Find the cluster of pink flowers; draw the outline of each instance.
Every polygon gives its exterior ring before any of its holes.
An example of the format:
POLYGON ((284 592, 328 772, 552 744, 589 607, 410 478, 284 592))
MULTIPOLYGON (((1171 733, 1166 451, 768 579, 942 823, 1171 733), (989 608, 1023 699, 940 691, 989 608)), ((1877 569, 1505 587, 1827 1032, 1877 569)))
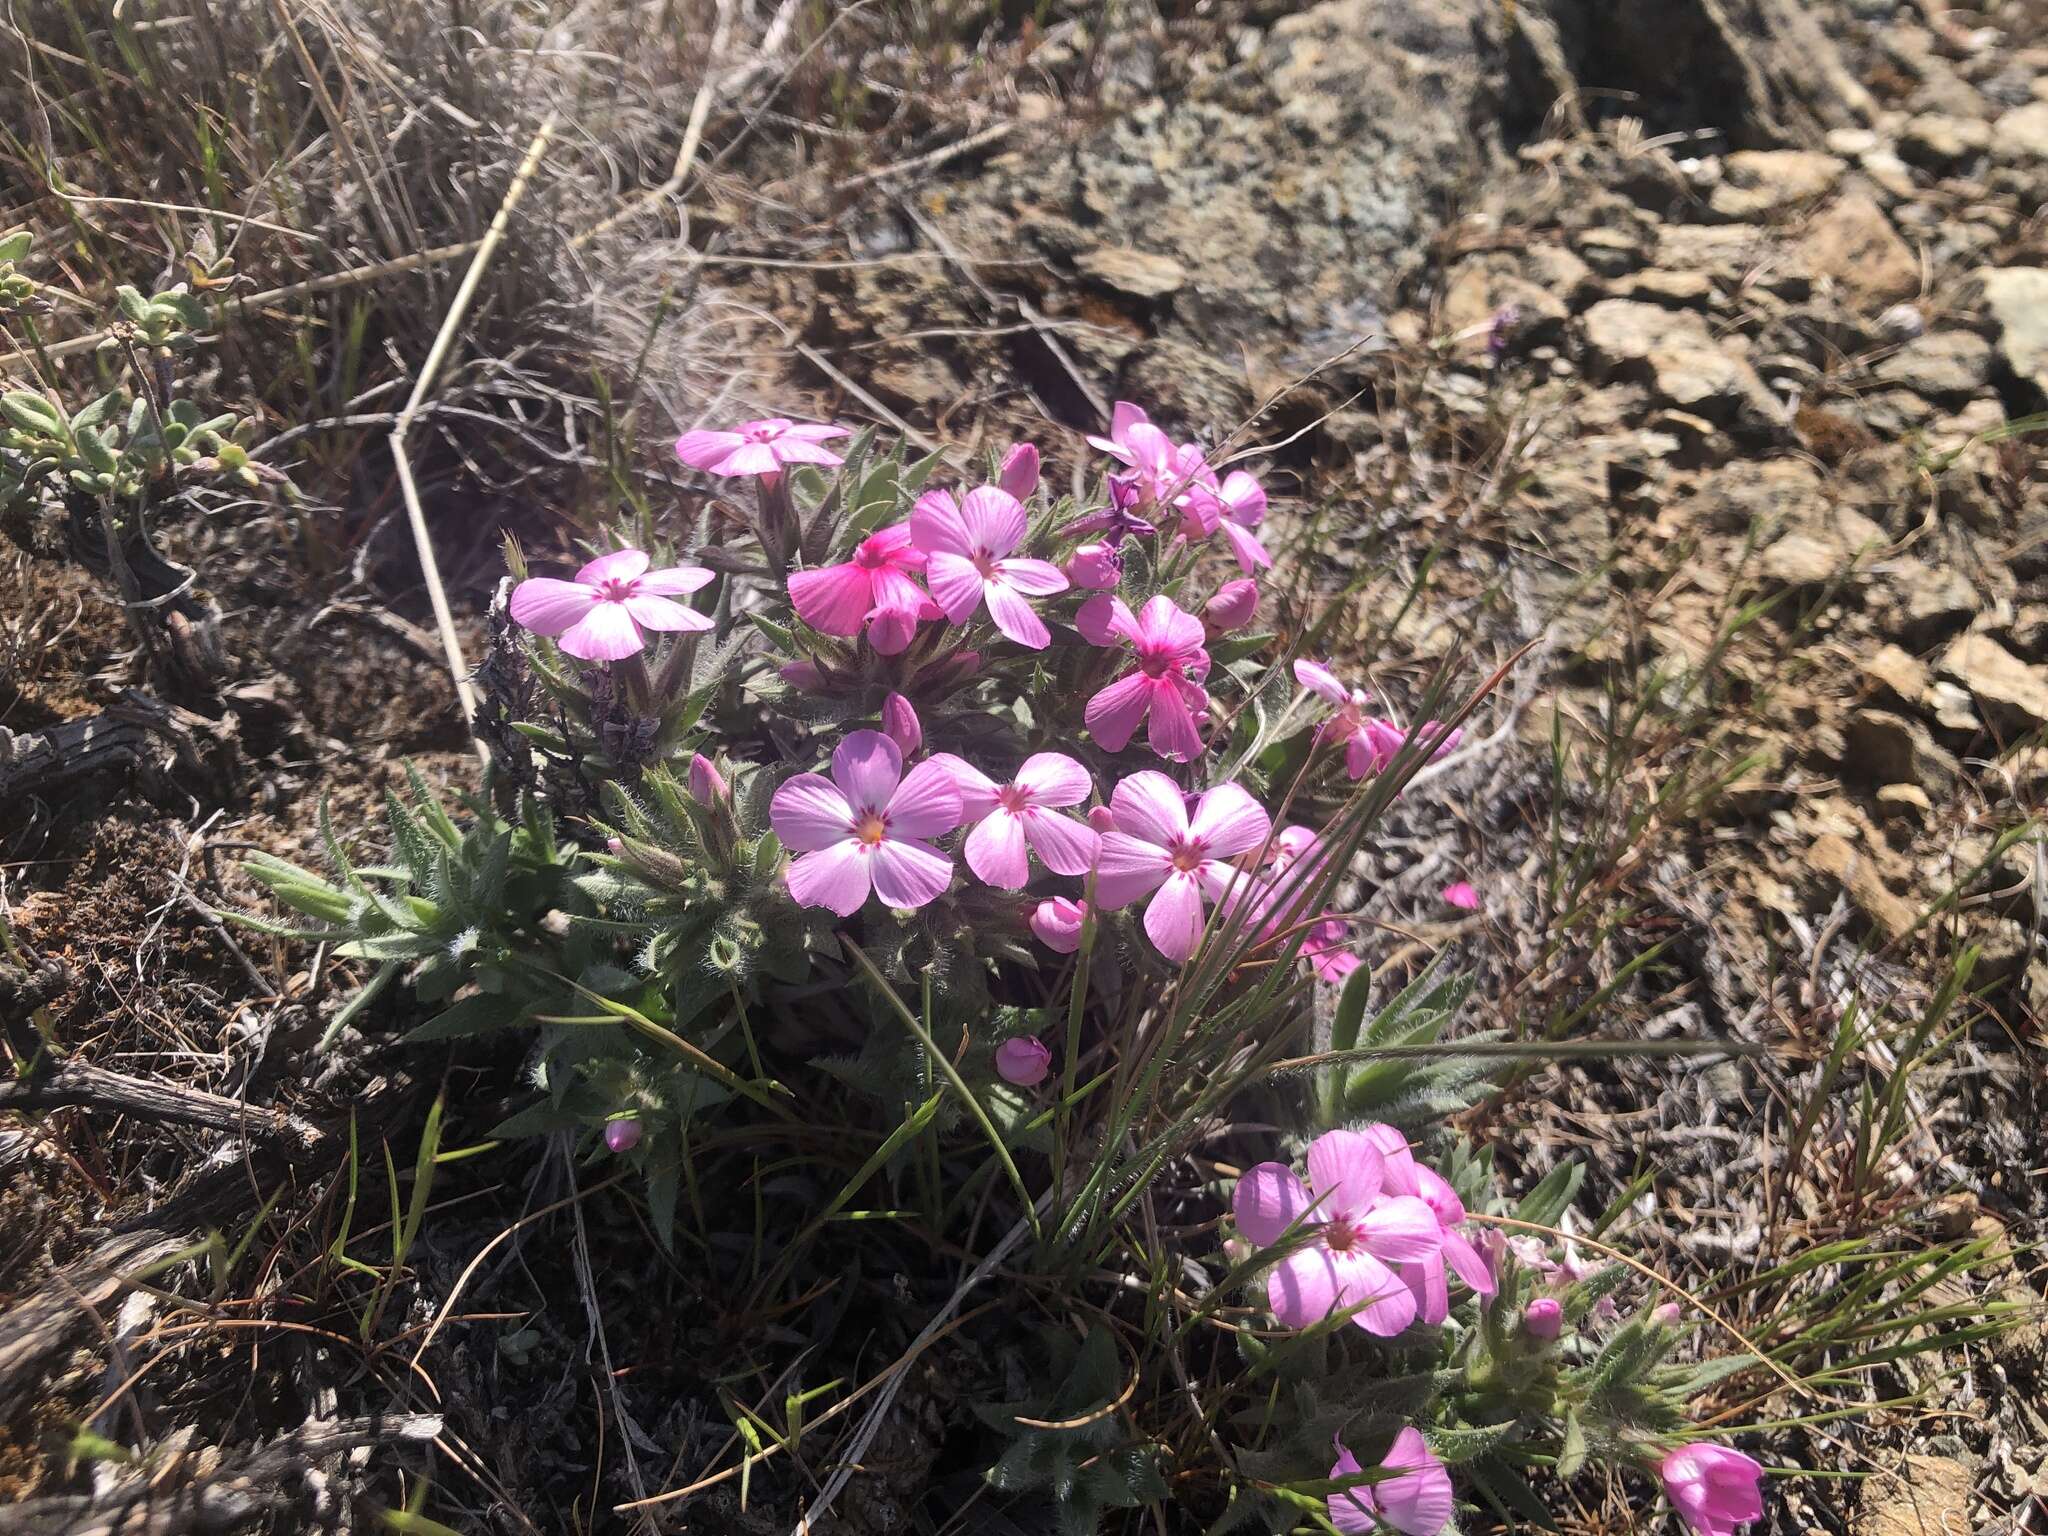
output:
POLYGON ((1319 742, 1343 745, 1347 772, 1354 780, 1385 770, 1413 736, 1429 746, 1432 761, 1438 761, 1455 749, 1463 737, 1459 729, 1447 729, 1433 719, 1412 732, 1385 719, 1365 713, 1372 696, 1365 688, 1348 688, 1325 666, 1304 658, 1292 663, 1296 680, 1307 690, 1333 707, 1333 712, 1318 728, 1319 742))
POLYGON ((1138 406, 1119 400, 1114 407, 1110 435, 1090 438, 1089 442, 1127 467, 1112 483, 1133 512, 1166 509, 1179 513, 1181 535, 1193 542, 1222 533, 1246 573, 1270 567, 1273 560, 1255 533, 1267 511, 1267 496, 1255 477, 1236 469, 1220 477, 1197 444, 1175 444, 1138 406))

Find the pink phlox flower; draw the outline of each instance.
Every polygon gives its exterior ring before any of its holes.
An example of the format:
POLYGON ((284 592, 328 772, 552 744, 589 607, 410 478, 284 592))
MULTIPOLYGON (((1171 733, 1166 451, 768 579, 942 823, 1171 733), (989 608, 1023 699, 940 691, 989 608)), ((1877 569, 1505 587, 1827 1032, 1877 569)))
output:
POLYGON ((1481 905, 1481 898, 1475 887, 1469 882, 1459 881, 1446 886, 1441 893, 1442 900, 1450 906, 1467 911, 1477 911, 1481 905))
POLYGON ((1531 1300, 1524 1309, 1524 1327, 1531 1337, 1544 1342, 1556 1340, 1562 1333, 1564 1321, 1563 1305, 1554 1297, 1538 1297, 1531 1300))
POLYGON ((1348 947, 1352 940, 1352 925, 1342 919, 1327 912, 1305 935, 1300 952, 1318 979, 1327 984, 1340 984, 1363 964, 1362 958, 1348 947))
POLYGON ((1125 749, 1140 723, 1148 720, 1148 742, 1155 754, 1173 761, 1190 761, 1204 751, 1196 720, 1206 714, 1208 694, 1200 685, 1210 666, 1201 622, 1164 595, 1153 596, 1136 615, 1122 599, 1106 593, 1084 603, 1076 618, 1077 628, 1093 644, 1127 641, 1134 650, 1137 668, 1099 691, 1086 704, 1083 720, 1099 745, 1112 753, 1125 749))
POLYGON ((1270 817, 1240 785, 1225 782, 1202 794, 1191 818, 1182 791, 1163 773, 1147 769, 1124 778, 1116 787, 1110 802, 1116 830, 1103 835, 1096 870, 1096 899, 1103 909, 1114 910, 1150 894, 1144 917, 1145 932, 1163 956, 1182 963, 1194 953, 1204 929, 1204 900, 1218 903, 1240 889, 1246 877, 1230 861, 1263 845, 1270 831, 1270 817))
POLYGON ((690 466, 721 477, 777 475, 785 464, 808 463, 831 467, 844 463, 842 457, 821 445, 826 441, 850 435, 851 429, 838 425, 802 424, 783 418, 769 418, 747 422, 732 430, 696 430, 683 434, 674 445, 678 458, 690 466))
POLYGON ((969 868, 985 883, 1001 889, 1021 889, 1029 880, 1028 848, 1054 873, 1069 876, 1085 875, 1095 864, 1100 842, 1098 834, 1079 819, 1058 813, 1086 801, 1094 787, 1086 768, 1066 755, 1047 752, 1029 756, 1009 784, 1001 784, 955 755, 942 755, 962 794, 962 824, 972 826, 962 849, 969 868))
POLYGON ((1126 539, 1154 534, 1157 530, 1154 523, 1137 515, 1142 489, 1135 474, 1127 472, 1107 476, 1108 506, 1070 522, 1063 531, 1068 534, 1099 534, 1112 549, 1118 548, 1126 539))
POLYGON ((1394 1193, 1386 1187, 1386 1159, 1370 1136, 1338 1129, 1318 1137, 1307 1152, 1308 1184, 1278 1162, 1259 1163, 1240 1178, 1233 1194, 1233 1214, 1241 1232, 1262 1248, 1274 1245, 1299 1220, 1312 1239, 1279 1262, 1268 1276, 1268 1300, 1275 1317, 1287 1327, 1306 1327, 1339 1310, 1355 1308, 1351 1320, 1366 1331, 1386 1338, 1402 1332, 1417 1316, 1417 1299, 1390 1266, 1418 1262, 1442 1249, 1441 1225, 1427 1204, 1413 1194, 1394 1193))
POLYGON ((1052 897, 1039 902, 1030 915, 1029 926, 1040 942, 1056 953, 1069 954, 1077 952, 1081 943, 1083 927, 1088 915, 1088 905, 1084 900, 1062 897, 1052 897))
MULTIPOLYGON (((1319 836, 1309 828, 1296 824, 1279 830, 1268 845, 1263 895, 1267 930, 1277 939, 1284 938, 1303 912, 1308 897, 1323 881, 1328 854, 1319 836)), ((1305 934, 1299 952, 1320 981, 1338 985, 1363 964, 1362 959, 1348 948, 1353 936, 1352 925, 1326 909, 1305 934)))
POLYGON ((983 486, 967 493, 959 502, 947 491, 926 492, 915 504, 910 520, 913 543, 927 555, 927 580, 933 597, 952 623, 963 623, 986 602, 992 620, 1005 636, 1029 649, 1044 649, 1050 633, 1025 599, 1066 591, 1069 580, 1049 561, 1012 556, 1028 530, 1022 502, 999 487, 983 486))
POLYGON ((1052 1058, 1049 1048, 1036 1036, 1019 1036, 1005 1041, 994 1051, 994 1062, 998 1075, 1011 1084, 1024 1087, 1035 1086, 1049 1074, 1052 1058))
POLYGON ((1000 488, 1020 501, 1028 497, 1040 482, 1041 456, 1037 446, 1029 442, 1019 442, 1009 447, 1000 463, 997 482, 1000 488))
POLYGON ((831 778, 807 772, 782 783, 771 800, 770 823, 783 844, 801 854, 787 871, 790 894, 800 905, 826 907, 843 917, 858 911, 872 889, 888 906, 915 910, 942 895, 951 881, 952 861, 927 841, 959 826, 962 808, 960 791, 947 765, 932 758, 903 773, 900 749, 879 731, 863 730, 848 734, 833 752, 831 778))
POLYGON ((940 610, 912 577, 926 568, 927 556, 913 545, 911 527, 906 523, 877 531, 861 541, 847 562, 792 574, 787 581, 794 610, 805 623, 823 633, 844 636, 858 635, 864 623, 869 624, 869 640, 879 654, 894 655, 906 648, 920 619, 940 617, 940 610))
POLYGON ((1178 447, 1149 418, 1144 409, 1124 400, 1114 405, 1110 434, 1106 437, 1092 436, 1087 439, 1092 446, 1123 463, 1131 473, 1128 483, 1136 490, 1139 504, 1157 502, 1171 489, 1180 458, 1178 447))
POLYGON ((1267 495, 1257 479, 1245 471, 1232 470, 1219 481, 1205 463, 1177 500, 1183 509, 1183 534, 1192 539, 1222 532, 1242 570, 1248 574, 1272 566, 1273 560, 1255 532, 1264 519, 1267 508, 1267 495))
MULTIPOLYGON (((1435 1536, 1450 1522, 1456 1506, 1450 1476, 1416 1428, 1403 1427, 1379 1467, 1396 1475, 1327 1495, 1326 1506, 1330 1523, 1344 1536, 1370 1536, 1380 1530, 1381 1521, 1404 1536, 1435 1536)), ((1359 1475, 1365 1470, 1339 1439, 1336 1443, 1337 1458, 1328 1475, 1335 1480, 1359 1475)))
POLYGON ((1454 728, 1446 733, 1438 721, 1430 721, 1412 732, 1364 712, 1372 697, 1364 688, 1349 689, 1326 667, 1304 658, 1293 662, 1294 675, 1301 686, 1333 706, 1333 712, 1318 728, 1318 741, 1325 744, 1340 742, 1344 744, 1347 773, 1355 780, 1386 769, 1414 735, 1431 743, 1431 761, 1439 760, 1457 747, 1463 732, 1454 728))
POLYGON ((642 550, 627 548, 603 555, 581 566, 571 581, 537 576, 518 583, 509 597, 511 619, 537 634, 555 638, 562 651, 579 659, 612 661, 635 655, 646 646, 642 631, 703 631, 713 628, 712 618, 673 601, 672 597, 697 590, 716 578, 711 570, 686 566, 650 570, 650 557, 642 550))
POLYGON ((1413 1294, 1421 1320, 1433 1326, 1444 1322, 1449 1312, 1447 1268, 1479 1296, 1493 1296, 1498 1287, 1490 1265, 1461 1229, 1468 1215, 1453 1187, 1437 1173, 1414 1159, 1405 1136, 1395 1127, 1375 1122, 1360 1129, 1384 1158, 1386 1188, 1390 1193, 1416 1195, 1430 1209, 1440 1228, 1441 1241, 1438 1251, 1401 1267, 1401 1277, 1413 1294))
POLYGON ((1679 1447, 1667 1454, 1660 1467, 1660 1476, 1669 1501, 1698 1536, 1732 1536, 1739 1526, 1762 1518, 1761 1465, 1743 1453, 1717 1445, 1698 1443, 1679 1447))

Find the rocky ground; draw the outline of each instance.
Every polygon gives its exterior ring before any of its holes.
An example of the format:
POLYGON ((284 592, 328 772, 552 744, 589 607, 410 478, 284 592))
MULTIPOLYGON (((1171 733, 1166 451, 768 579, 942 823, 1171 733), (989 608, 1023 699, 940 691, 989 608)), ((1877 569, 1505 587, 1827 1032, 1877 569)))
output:
MULTIPOLYGON (((1740 1064, 1593 1063, 1529 1073, 1473 1126, 1514 1176, 1533 1180, 1567 1151, 1590 1158, 1587 1216, 1629 1194, 1649 1261, 1713 1291, 1762 1341, 1798 1294, 1772 1278, 1787 1255, 1851 1237, 1901 1252, 1976 1238, 1983 1254, 1948 1283, 1964 1311, 2002 1297, 2038 1311, 2044 1194, 2039 1035, 2048 1007, 2048 853, 2028 826, 2048 792, 2048 476, 2037 414, 2048 397, 2048 7, 2030 0, 1973 13, 1888 1, 1660 0, 1653 22, 1588 0, 1332 0, 1163 10, 1097 39, 1081 24, 993 28, 971 88, 923 93, 915 61, 884 54, 860 66, 908 122, 858 155, 830 136, 763 129, 691 192, 712 255, 664 273, 692 296, 692 319, 650 350, 676 422, 796 407, 883 423, 970 454, 1030 434, 1067 474, 1117 397, 1143 401, 1171 425, 1256 448, 1291 539, 1272 613, 1282 627, 1311 623, 1340 592, 1361 598, 1333 651, 1398 702, 1447 659, 1470 681, 1532 645, 1473 721, 1480 747, 1407 797, 1360 882, 1376 966, 1391 980, 1438 953, 1481 974, 1474 1023, 1536 1037, 1732 1036, 1765 1052, 1740 1064), (1482 893, 1479 913, 1448 910, 1439 892, 1462 878, 1482 893), (1900 1119, 1873 1142, 1871 1102, 1896 1094, 1900 1119), (1967 958, 1966 997, 1941 1001, 1967 958)), ((1913 1536, 2023 1522, 2048 1492, 2040 1330, 2023 1317, 1998 1341, 1920 1359, 1856 1391, 1930 1406, 1876 1411, 1854 1431, 1788 1430, 1782 1459, 1875 1474, 1867 1485, 1802 1483, 1775 1509, 1773 1528, 1913 1536)), ((316 1024, 320 986, 283 959, 267 1013, 236 1002, 243 975, 166 882, 202 817, 162 817, 14 890, 16 931, 85 971, 66 1025, 128 1007, 127 954, 168 934, 196 957, 145 991, 166 1022, 151 1050, 209 1052, 225 1037, 316 1024), (80 918, 92 892, 120 909, 80 918)), ((282 658, 302 732, 265 752, 267 787, 209 834, 294 849, 313 787, 364 800, 399 751, 460 771, 459 744, 416 703, 439 687, 418 594, 385 587, 405 619, 321 610, 395 682, 375 698, 335 687, 296 627, 249 621, 282 658)), ((75 681, 121 640, 105 612, 60 665, 15 670, 6 725, 36 729, 81 712, 75 681)), ((494 566, 487 522, 442 539, 466 613, 482 611, 494 566)), ((635 356, 646 272, 622 266, 604 350, 635 356)), ((511 1490, 529 1470, 519 1435, 478 1420, 479 1460, 511 1490)), ((78 1246, 51 1218, 8 1283, 23 1292, 78 1246)), ((24 1212, 71 1177, 6 1142, 24 1212)), ((438 1364, 488 1401, 504 1361, 438 1364)), ((88 601, 62 583, 15 592, 21 609, 88 601)), ((512 517, 536 545, 551 532, 532 507, 512 517)), ((161 1158, 136 1165, 167 1190, 177 1175, 161 1158)))

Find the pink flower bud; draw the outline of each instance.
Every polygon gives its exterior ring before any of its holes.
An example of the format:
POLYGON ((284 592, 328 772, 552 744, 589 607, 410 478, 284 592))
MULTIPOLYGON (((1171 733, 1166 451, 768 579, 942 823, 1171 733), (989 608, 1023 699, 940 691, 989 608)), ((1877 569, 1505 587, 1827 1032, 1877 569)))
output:
POLYGON ((1720 1446, 1698 1442, 1672 1450, 1660 1465, 1660 1476, 1669 1501, 1698 1536, 1732 1536, 1738 1526, 1763 1518, 1764 1509, 1759 1486, 1763 1470, 1759 1463, 1742 1453, 1720 1446))
POLYGON ((1682 1310, 1677 1302, 1665 1302, 1653 1308, 1651 1314, 1652 1322, 1663 1327, 1676 1327, 1681 1320, 1682 1310))
POLYGON ((1029 922, 1034 935, 1048 948, 1058 953, 1069 954, 1076 952, 1080 945, 1083 924, 1088 914, 1086 901, 1062 897, 1054 897, 1041 901, 1032 913, 1029 922))
POLYGON ((730 798, 730 786, 713 761, 700 752, 693 755, 688 771, 687 788, 690 796, 701 805, 711 807, 725 804, 730 798))
POLYGON ((1256 582, 1248 577, 1227 582, 1211 598, 1203 610, 1202 618, 1205 630, 1211 636, 1232 632, 1250 624, 1257 612, 1258 596, 1256 582))
POLYGON ((1008 1083, 1029 1088, 1044 1080, 1049 1073, 1052 1057, 1050 1051, 1035 1035, 1011 1038, 1003 1043, 995 1051, 995 1063, 998 1074, 1008 1083))
POLYGON ((886 699, 881 712, 882 731, 896 746, 906 760, 914 755, 922 745, 923 735, 920 721, 911 702, 900 693, 891 692, 886 699))
POLYGON ((1091 541, 1078 547, 1061 569, 1075 588, 1091 590, 1109 590, 1119 585, 1122 573, 1120 556, 1111 544, 1091 541))
POLYGON ((607 1147, 615 1154, 622 1154, 630 1151, 639 1144, 642 1133, 642 1123, 636 1115, 626 1115, 608 1120, 605 1126, 604 1135, 607 1147))
POLYGON ((1453 907, 1468 911, 1477 911, 1481 905, 1481 898, 1475 887, 1468 882, 1460 881, 1447 886, 1442 891, 1442 898, 1445 903, 1453 907))
POLYGON ((1541 1340, 1554 1340, 1560 1335, 1563 1325, 1563 1312, 1561 1304, 1555 1298, 1539 1297, 1529 1303, 1524 1314, 1524 1327, 1531 1337, 1541 1340))
POLYGON ((1021 442, 1011 446, 1001 462, 998 483, 1000 489, 1020 500, 1026 499, 1039 484, 1041 459, 1039 451, 1033 443, 1021 442))
POLYGON ((1105 835, 1117 830, 1114 813, 1107 805, 1092 807, 1087 813, 1087 820, 1090 827, 1100 835, 1105 835))
POLYGON ((823 692, 826 687, 824 675, 815 663, 807 661, 796 661, 783 666, 778 670, 782 680, 790 686, 804 692, 823 692))
POLYGON ((620 838, 610 836, 606 841, 606 848, 609 853, 615 856, 623 853, 623 844, 620 838))

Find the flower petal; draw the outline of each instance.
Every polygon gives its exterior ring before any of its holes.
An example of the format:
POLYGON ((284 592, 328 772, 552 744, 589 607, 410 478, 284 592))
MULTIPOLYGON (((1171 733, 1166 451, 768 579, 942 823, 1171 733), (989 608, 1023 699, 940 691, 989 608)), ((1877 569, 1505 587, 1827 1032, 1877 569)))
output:
MULTIPOLYGON (((1366 1484, 1326 1495, 1327 1516, 1341 1536, 1373 1536, 1378 1528, 1372 1485, 1366 1484)), ((1328 1475, 1333 1479, 1359 1475, 1363 1470, 1353 1454, 1339 1442, 1337 1460, 1328 1475)))
POLYGON ((1419 1430, 1408 1426, 1400 1432, 1381 1466, 1407 1469, 1397 1476, 1374 1485, 1375 1499, 1385 1520, 1405 1536, 1435 1536, 1450 1522, 1456 1505, 1449 1473, 1429 1450, 1419 1430))
POLYGON ((987 584, 977 567, 967 558, 949 552, 936 551, 929 556, 926 572, 927 584, 934 600, 950 621, 956 624, 964 623, 979 607, 987 584))
POLYGON ((1375 1256, 1390 1263, 1417 1261, 1441 1250, 1441 1228, 1429 1206, 1417 1197, 1395 1196, 1384 1199, 1365 1214, 1359 1223, 1364 1247, 1375 1256))
MULTIPOLYGON (((1340 1129, 1324 1133, 1311 1144, 1306 1159, 1309 1185, 1320 1201, 1318 1209, 1327 1217, 1342 1212, 1354 1220, 1362 1218, 1382 1190, 1384 1179, 1384 1158, 1370 1137, 1358 1132, 1340 1129)), ((1401 1257, 1416 1257, 1420 1254, 1405 1254, 1401 1257)))
POLYGON ((1391 1337, 1403 1331, 1416 1318, 1417 1304, 1413 1294, 1397 1275, 1371 1254, 1355 1250, 1337 1256, 1341 1306, 1361 1308, 1351 1317, 1354 1324, 1379 1337, 1391 1337))
POLYGON ((873 884, 877 896, 891 907, 917 909, 942 896, 952 880, 952 860, 927 843, 892 837, 875 846, 871 858, 873 884))
POLYGON ((824 849, 803 854, 790 865, 787 877, 790 896, 801 906, 824 906, 842 917, 853 915, 864 904, 870 888, 870 859, 864 847, 853 839, 844 839, 824 849))
POLYGON ((1085 641, 1099 647, 1112 646, 1136 633, 1137 617, 1121 597, 1109 592, 1103 592, 1083 602, 1075 615, 1075 626, 1085 641))
POLYGON ((716 572, 703 568, 691 566, 677 566, 646 571, 634 580, 637 592, 661 595, 679 595, 697 591, 717 578, 716 572))
POLYGON ((1184 796, 1179 786, 1165 774, 1154 770, 1141 770, 1122 779, 1112 793, 1111 808, 1119 832, 1163 847, 1185 837, 1189 830, 1184 796))
POLYGON ((963 850, 968 867, 986 884, 1003 889, 1022 889, 1029 881, 1029 870, 1023 821, 1020 816, 1007 810, 999 809, 979 822, 967 836, 963 850))
POLYGON ((871 611, 868 633, 869 644, 878 655, 895 656, 906 650, 914 637, 922 609, 893 606, 880 606, 871 611))
POLYGON ((515 622, 536 633, 547 636, 557 636, 585 617, 600 599, 595 588, 581 583, 553 578, 528 578, 515 586, 508 605, 510 615, 515 622))
POLYGON ((887 801, 884 812, 891 837, 927 838, 939 836, 958 827, 962 821, 962 795, 957 779, 948 765, 930 758, 910 769, 887 801))
POLYGON ((1225 520, 1219 526, 1241 568, 1247 574, 1271 567, 1274 563, 1271 556, 1255 533, 1233 521, 1225 520))
POLYGON ((1420 1171, 1413 1157, 1407 1137, 1398 1128, 1382 1123, 1370 1123, 1357 1128, 1357 1133, 1367 1138, 1380 1153, 1383 1161, 1382 1192, 1392 1195, 1421 1195, 1420 1171))
POLYGON ((1339 1305, 1340 1277, 1328 1251, 1319 1245, 1302 1249, 1282 1260, 1268 1275, 1267 1286, 1269 1306, 1278 1321, 1286 1327, 1303 1328, 1323 1320, 1339 1305))
POLYGON ((684 631, 705 631, 716 627, 711 617, 663 596, 637 593, 626 598, 622 604, 632 619, 646 629, 665 632, 684 631))
POLYGON ((850 562, 817 569, 793 572, 788 578, 788 589, 796 614, 807 624, 824 633, 843 636, 858 635, 862 623, 874 605, 870 575, 850 562))
POLYGON ((1177 870, 1169 874, 1146 908, 1143 925, 1148 936, 1163 956, 1177 963, 1185 962, 1199 946, 1205 923, 1199 883, 1191 872, 1177 870))
POLYGON ((975 551, 998 559, 1009 554, 1023 541, 1027 528, 1026 512, 1018 499, 996 486, 982 486, 968 492, 961 503, 961 516, 975 551))
POLYGON ((1108 752, 1120 752, 1125 748, 1152 705, 1155 691, 1154 680, 1141 671, 1134 671, 1094 693, 1084 709, 1084 723, 1099 745, 1108 752))
MULTIPOLYGON (((1171 761, 1188 762, 1200 756, 1204 750, 1190 701, 1190 690, 1171 676, 1154 679, 1148 731, 1148 744, 1155 754, 1171 761)), ((1203 698, 1199 690, 1193 690, 1193 698, 1203 698)))
POLYGON ((1235 782, 1228 782, 1211 788, 1202 796, 1190 821, 1190 835, 1202 842, 1206 855, 1217 858, 1230 858, 1253 850, 1265 843, 1271 831, 1271 818, 1251 795, 1235 782))
POLYGON ((778 435, 780 440, 797 440, 815 443, 852 435, 852 428, 835 424, 785 423, 778 435))
POLYGON ((1163 847, 1117 832, 1103 834, 1096 869, 1095 896, 1098 906, 1105 910, 1117 909, 1155 890, 1173 871, 1172 858, 1163 847))
POLYGON ((1496 1293, 1497 1284, 1484 1258, 1461 1232, 1445 1229, 1442 1233, 1442 1251, 1449 1268, 1478 1295, 1490 1296, 1496 1293))
POLYGON ((816 851, 853 836, 855 816, 845 796, 832 781, 816 773, 804 773, 791 778, 778 787, 771 800, 770 819, 773 830, 785 846, 799 852, 816 851))
POLYGON ((1050 635, 1046 626, 1025 600, 1004 581, 997 579, 986 583, 984 590, 991 617, 999 631, 1014 642, 1029 649, 1042 651, 1049 643, 1050 635))
POLYGON ((1294 661, 1292 670, 1297 682, 1304 688, 1331 703, 1341 705, 1349 699, 1349 692, 1335 675, 1327 667, 1305 658, 1299 658, 1294 661))
POLYGON ((780 464, 806 463, 829 467, 839 466, 845 462, 842 456, 811 441, 795 436, 793 432, 784 432, 769 448, 780 464))
POLYGON ((576 573, 575 581, 595 587, 607 581, 630 581, 648 569, 650 558, 645 552, 634 548, 624 548, 607 553, 584 564, 576 573))
POLYGON ((835 749, 832 758, 832 778, 844 794, 856 817, 879 812, 888 805, 902 778, 901 752, 882 732, 862 729, 848 734, 835 749))
POLYGON ((1013 781, 1017 786, 1029 790, 1035 805, 1062 807, 1078 805, 1088 797, 1094 785, 1087 769, 1072 757, 1057 752, 1041 752, 1028 757, 1017 771, 1013 781))
POLYGON ((1023 558, 1012 558, 996 561, 995 569, 1005 584, 1023 594, 1031 596, 1048 596, 1067 590, 1070 584, 1068 578, 1056 565, 1043 560, 1023 558))
POLYGON ((1399 1276, 1417 1303, 1417 1315, 1426 1325, 1439 1326, 1449 1316, 1449 1298, 1445 1266, 1442 1256, 1438 1254, 1400 1266, 1399 1276))
POLYGON ((1161 594, 1149 599, 1136 614, 1136 643, 1143 650, 1178 656, 1201 650, 1206 637, 1198 617, 1183 610, 1171 598, 1161 594))
POLYGON ((726 477, 771 475, 779 473, 782 460, 775 447, 764 442, 742 442, 724 458, 709 467, 710 472, 726 477))
POLYGON ((1233 1192, 1232 1213, 1239 1229, 1247 1239, 1262 1249, 1276 1243, 1309 1206, 1309 1193, 1291 1169, 1277 1162, 1264 1162, 1243 1172, 1233 1192))
POLYGON ((958 504, 950 493, 942 490, 924 492, 915 503, 908 524, 913 545, 928 554, 938 552, 969 558, 974 552, 973 540, 958 504))
POLYGON ((643 650, 644 642, 637 625, 622 603, 599 600, 585 616, 560 636, 557 643, 565 653, 586 660, 619 660, 643 650))
POLYGON ((1049 870, 1064 876, 1082 876, 1094 867, 1100 854, 1100 836, 1086 824, 1052 810, 1034 807, 1023 812, 1019 818, 1030 846, 1049 870))
POLYGON ((684 434, 675 443, 675 451, 680 460, 691 467, 710 472, 745 441, 740 433, 727 431, 695 430, 684 434))

